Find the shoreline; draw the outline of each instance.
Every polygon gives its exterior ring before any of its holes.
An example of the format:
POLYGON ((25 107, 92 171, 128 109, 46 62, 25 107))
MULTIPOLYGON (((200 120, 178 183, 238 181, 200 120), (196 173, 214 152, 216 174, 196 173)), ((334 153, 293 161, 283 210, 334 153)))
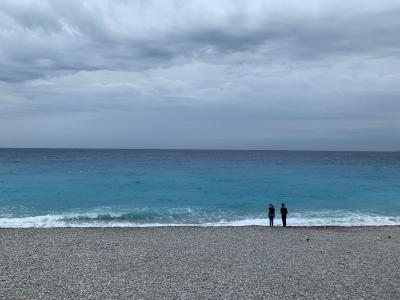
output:
POLYGON ((310 226, 304 225, 300 226, 294 225, 293 226, 289 225, 285 227, 278 225, 271 227, 267 225, 203 225, 179 224, 175 225, 169 224, 164 225, 160 224, 156 224, 152 225, 146 224, 142 226, 141 225, 133 224, 134 225, 122 226, 117 225, 115 226, 70 226, 42 226, 20 227, 0 227, 0 231, 5 230, 36 230, 34 229, 42 230, 46 229, 49 230, 53 229, 57 230, 68 229, 134 229, 141 229, 152 228, 156 229, 169 228, 181 228, 185 229, 202 228, 265 228, 274 229, 278 228, 287 229, 335 229, 358 228, 400 228, 400 224, 386 225, 308 225, 310 226))
MULTIPOLYGON (((236 226, 240 227, 245 226, 268 226, 268 220, 265 215, 231 216, 221 212, 216 215, 205 215, 201 211, 199 216, 188 208, 184 208, 177 216, 171 215, 173 211, 152 212, 152 210, 141 213, 124 211, 91 211, 81 212, 37 215, 29 216, 5 216, 0 219, 0 228, 34 228, 93 227, 166 227, 170 226, 177 227, 219 227, 236 226)), ((368 212, 344 211, 334 211, 327 210, 325 211, 293 211, 288 219, 288 225, 293 227, 332 226, 354 227, 365 226, 400 226, 400 215, 380 214, 368 212)), ((275 226, 281 226, 282 223, 278 215, 275 219, 275 226)))
POLYGON ((242 227, 157 227, 135 228, 6 228, 0 229, 0 278, 0 298, 11 299, 97 298, 164 299, 230 299, 235 298, 258 299, 262 298, 275 299, 354 299, 367 298, 400 299, 400 257, 398 253, 400 246, 400 226, 338 227, 285 227, 246 226, 242 227))

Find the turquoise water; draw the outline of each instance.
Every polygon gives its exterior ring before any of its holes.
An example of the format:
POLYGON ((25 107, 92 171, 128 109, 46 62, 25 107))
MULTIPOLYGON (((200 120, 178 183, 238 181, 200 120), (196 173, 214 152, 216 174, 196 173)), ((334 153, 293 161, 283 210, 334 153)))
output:
POLYGON ((266 225, 265 208, 268 203, 273 203, 278 207, 283 200, 289 209, 288 225, 367 225, 400 224, 400 152, 313 152, 291 151, 202 151, 170 150, 88 150, 54 149, 0 149, 0 227, 117 226, 198 225, 266 225))

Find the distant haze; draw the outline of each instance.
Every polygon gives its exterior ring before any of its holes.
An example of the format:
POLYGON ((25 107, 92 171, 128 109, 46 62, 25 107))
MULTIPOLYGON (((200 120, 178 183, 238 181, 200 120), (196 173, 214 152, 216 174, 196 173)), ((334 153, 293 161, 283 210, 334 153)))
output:
POLYGON ((355 0, 349 1, 326 0, 302 1, 273 0, 231 1, 139 1, 108 0, 101 1, 69 0, 64 1, 2 0, 0 7, 0 147, 166 148, 360 150, 400 150, 400 1, 355 0))

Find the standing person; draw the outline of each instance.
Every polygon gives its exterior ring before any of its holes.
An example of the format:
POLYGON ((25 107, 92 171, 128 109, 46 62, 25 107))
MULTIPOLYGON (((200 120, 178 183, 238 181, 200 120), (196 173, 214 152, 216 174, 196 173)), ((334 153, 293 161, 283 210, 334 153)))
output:
POLYGON ((270 203, 268 209, 269 225, 271 227, 273 227, 274 224, 275 210, 274 206, 271 204, 270 203))
POLYGON ((286 208, 284 203, 282 203, 280 211, 282 220, 283 227, 286 227, 286 219, 288 212, 287 208, 286 208))

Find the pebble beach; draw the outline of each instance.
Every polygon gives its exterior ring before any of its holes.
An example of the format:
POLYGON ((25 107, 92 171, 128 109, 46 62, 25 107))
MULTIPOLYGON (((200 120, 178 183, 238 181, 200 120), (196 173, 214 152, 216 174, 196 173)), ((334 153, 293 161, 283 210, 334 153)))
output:
POLYGON ((362 227, 277 227, 249 226, 245 227, 166 227, 144 228, 60 228, 38 229, 0 229, 0 299, 262 299, 400 299, 400 226, 362 227))

